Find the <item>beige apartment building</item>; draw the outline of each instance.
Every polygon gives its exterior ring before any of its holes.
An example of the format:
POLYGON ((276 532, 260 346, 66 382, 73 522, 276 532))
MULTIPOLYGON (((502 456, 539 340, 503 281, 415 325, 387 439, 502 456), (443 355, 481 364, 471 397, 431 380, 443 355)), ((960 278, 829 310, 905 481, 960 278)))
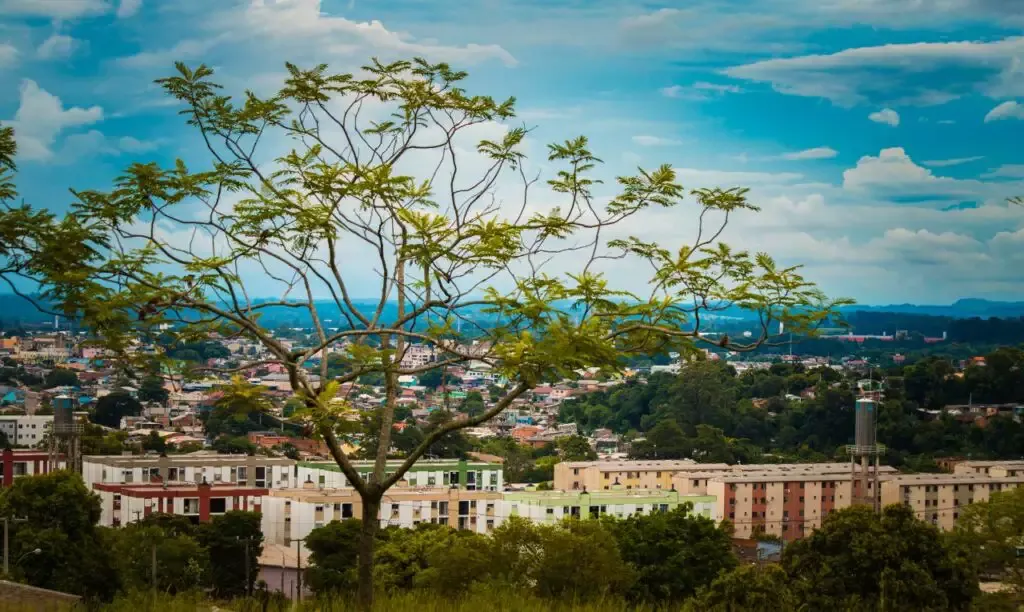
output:
POLYGON ((673 476, 677 473, 691 471, 724 470, 731 467, 727 464, 700 464, 690 460, 624 460, 620 461, 593 461, 567 462, 555 464, 553 489, 568 491, 576 490, 599 491, 621 487, 627 490, 638 489, 671 489, 673 476))
MULTIPOLYGON (((748 538, 760 530, 787 540, 799 539, 820 526, 823 519, 833 511, 850 506, 854 501, 870 496, 874 488, 873 478, 869 479, 867 496, 860 495, 860 481, 852 481, 850 463, 736 465, 724 470, 678 473, 672 479, 674 489, 685 495, 708 495, 714 497, 716 506, 715 515, 732 521, 736 538, 748 538)), ((879 469, 879 478, 883 480, 896 472, 894 468, 882 465, 879 469)))
POLYGON ((993 468, 999 470, 1005 470, 1005 473, 1010 476, 1015 476, 1019 474, 1024 474, 1024 461, 1009 461, 979 460, 964 460, 956 463, 953 468, 953 473, 958 475, 965 474, 979 474, 988 475, 993 468))
POLYGON ((913 509, 918 518, 928 521, 944 530, 953 529, 962 508, 973 503, 987 501, 992 493, 1015 488, 1024 482, 1024 464, 1011 462, 966 462, 985 465, 964 466, 954 474, 902 474, 893 476, 883 482, 881 488, 883 505, 904 504, 913 509))

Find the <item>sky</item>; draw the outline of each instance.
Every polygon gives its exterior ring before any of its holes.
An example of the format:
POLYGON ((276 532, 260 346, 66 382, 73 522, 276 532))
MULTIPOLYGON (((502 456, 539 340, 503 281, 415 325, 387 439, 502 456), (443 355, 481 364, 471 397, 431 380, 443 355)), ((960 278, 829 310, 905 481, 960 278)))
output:
MULTIPOLYGON (((196 137, 152 80, 172 74, 174 61, 213 66, 229 91, 273 92, 280 85, 286 60, 306 67, 326 62, 336 72, 355 71, 371 57, 392 59, 422 56, 468 70, 471 93, 517 98, 518 116, 507 124, 530 126, 529 153, 542 159, 543 144, 585 134, 604 163, 597 172, 611 196, 616 176, 670 163, 685 187, 747 187, 760 212, 733 216, 723 238, 737 248, 771 253, 783 265, 804 264, 804 274, 832 296, 849 296, 864 304, 947 303, 966 297, 1024 301, 1024 207, 1008 204, 1008 197, 1024 194, 1024 13, 1018 0, 727 0, 663 3, 628 0, 189 0, 0 0, 0 122, 15 127, 19 143, 19 189, 29 203, 64 211, 73 198, 67 189, 105 189, 131 161, 171 161, 196 155, 196 137)), ((671 247, 693 230, 694 204, 639 216, 629 232, 671 247)), ((638 283, 636 271, 620 266, 609 271, 613 281, 638 283)))

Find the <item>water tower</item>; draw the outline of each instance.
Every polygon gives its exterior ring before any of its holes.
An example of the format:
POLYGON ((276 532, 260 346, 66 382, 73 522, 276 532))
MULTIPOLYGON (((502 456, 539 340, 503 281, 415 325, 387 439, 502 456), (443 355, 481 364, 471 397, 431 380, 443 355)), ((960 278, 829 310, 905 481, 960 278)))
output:
POLYGON ((75 412, 74 399, 66 395, 60 395, 53 398, 52 403, 54 414, 53 427, 49 442, 49 466, 56 466, 62 453, 66 458, 66 468, 77 473, 81 473, 81 438, 84 428, 83 424, 76 418, 75 412))
POLYGON ((880 507, 879 472, 880 455, 884 454, 885 446, 877 443, 877 410, 878 404, 872 397, 859 397, 855 404, 855 443, 846 447, 851 459, 851 484, 852 502, 870 505, 877 511, 880 507), (859 495, 853 494, 859 481, 859 495), (870 469, 872 457, 874 461, 874 470, 870 469), (872 484, 869 490, 869 480, 872 484))

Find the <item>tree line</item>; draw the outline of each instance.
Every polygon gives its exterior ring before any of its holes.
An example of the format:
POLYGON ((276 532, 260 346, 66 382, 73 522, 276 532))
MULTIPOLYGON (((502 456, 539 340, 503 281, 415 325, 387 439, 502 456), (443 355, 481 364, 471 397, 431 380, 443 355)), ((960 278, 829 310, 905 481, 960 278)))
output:
MULTIPOLYGON (((857 381, 863 374, 844 375, 828 367, 806 369, 801 366, 778 363, 766 369, 751 370, 739 375, 726 362, 698 361, 686 365, 678 375, 659 373, 646 377, 646 383, 634 378, 618 386, 565 402, 560 409, 559 421, 577 423, 584 431, 607 427, 633 441, 631 454, 638 458, 695 458, 703 461, 766 462, 785 460, 826 460, 853 441, 857 381)), ((1002 347, 985 356, 985 365, 970 365, 961 373, 955 363, 935 358, 871 374, 884 389, 878 412, 878 439, 889 447, 888 461, 894 465, 910 464, 928 468, 933 457, 968 454, 978 458, 1004 459, 1019 458, 1024 452, 1024 427, 1011 414, 989 417, 982 423, 948 414, 937 414, 926 411, 960 403, 1024 403, 1024 350, 1002 347)))

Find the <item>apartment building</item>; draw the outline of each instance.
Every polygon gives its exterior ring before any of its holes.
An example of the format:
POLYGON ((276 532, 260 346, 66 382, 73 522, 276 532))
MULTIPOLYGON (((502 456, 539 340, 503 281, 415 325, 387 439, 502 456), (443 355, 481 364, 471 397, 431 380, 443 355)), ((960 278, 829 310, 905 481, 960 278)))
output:
POLYGON ((260 511, 270 489, 236 484, 199 482, 179 482, 158 483, 94 483, 93 490, 101 499, 100 525, 115 527, 137 521, 154 513, 166 513, 185 517, 195 522, 208 522, 214 517, 233 510, 260 511))
POLYGON ((582 491, 555 491, 505 492, 502 501, 502 515, 507 516, 521 516, 537 523, 555 523, 569 517, 584 518, 595 518, 606 515, 622 518, 634 515, 669 511, 687 503, 692 505, 694 514, 717 520, 722 518, 716 515, 715 498, 707 495, 683 495, 676 491, 652 489, 615 490, 586 492, 582 491))
POLYGON ((8 443, 14 446, 35 447, 41 443, 52 426, 54 415, 0 415, 0 431, 6 436, 8 443))
POLYGON ((45 451, 14 449, 7 448, 0 455, 0 487, 8 487, 12 485, 15 479, 19 477, 45 474, 56 469, 64 469, 65 465, 62 457, 55 466, 51 466, 49 453, 45 451))
POLYGON ((147 455, 143 456, 87 456, 83 458, 82 474, 86 485, 95 489, 97 484, 201 483, 205 481, 213 485, 230 484, 242 487, 269 488, 284 488, 296 486, 296 461, 287 458, 277 457, 234 455, 225 455, 201 451, 196 453, 166 456, 147 455))
POLYGON ((554 489, 568 491, 580 490, 593 491, 611 490, 615 487, 620 486, 627 490, 640 489, 670 489, 672 485, 672 476, 679 472, 690 471, 725 470, 731 466, 724 464, 699 464, 691 460, 623 460, 619 461, 595 461, 567 462, 556 464, 554 470, 554 489))
MULTIPOLYGON (((501 491, 504 487, 502 464, 492 462, 439 459, 441 460, 421 459, 404 476, 401 486, 418 487, 455 487, 469 491, 501 491)), ((296 486, 301 486, 310 481, 316 486, 327 489, 342 489, 350 487, 348 480, 334 461, 298 462, 296 486)), ((373 461, 356 461, 353 465, 363 478, 367 478, 373 468, 373 461)), ((401 460, 387 462, 386 473, 391 475, 401 464, 401 460)))
POLYGON ((890 477, 881 484, 881 500, 883 505, 903 504, 913 509, 917 517, 933 524, 944 530, 949 530, 953 528, 962 508, 973 503, 987 501, 994 492, 1012 489, 1024 483, 1024 464, 1009 462, 984 462, 986 465, 964 466, 962 473, 946 474, 901 474, 890 477))
MULTIPOLYGON (((674 489, 685 495, 709 495, 715 497, 716 515, 734 523, 736 538, 748 538, 758 531, 792 540, 801 538, 820 526, 823 519, 833 511, 844 508, 865 497, 861 493, 859 480, 852 480, 850 463, 824 463, 820 464, 769 464, 730 466, 724 470, 694 471, 677 473, 672 481, 674 489)), ((895 469, 889 466, 880 466, 880 481, 895 473, 895 469)), ((873 477, 869 479, 867 495, 870 496, 875 487, 873 477)))
MULTIPOLYGON (((425 489, 396 486, 385 494, 378 515, 381 527, 393 526, 411 528, 423 523, 445 524, 453 528, 488 533, 501 523, 502 517, 500 510, 502 494, 498 492, 439 487, 425 489)), ((320 489, 314 486, 307 486, 301 489, 273 490, 262 501, 262 528, 267 543, 293 545, 295 540, 303 540, 311 531, 332 521, 362 517, 362 502, 355 489, 320 489)))
POLYGON ((1018 474, 1024 474, 1024 460, 1005 460, 1001 461, 995 460, 964 460, 956 462, 953 466, 953 473, 958 475, 967 474, 976 474, 985 475, 989 474, 991 469, 1004 470, 1009 476, 1014 476, 1018 474))

